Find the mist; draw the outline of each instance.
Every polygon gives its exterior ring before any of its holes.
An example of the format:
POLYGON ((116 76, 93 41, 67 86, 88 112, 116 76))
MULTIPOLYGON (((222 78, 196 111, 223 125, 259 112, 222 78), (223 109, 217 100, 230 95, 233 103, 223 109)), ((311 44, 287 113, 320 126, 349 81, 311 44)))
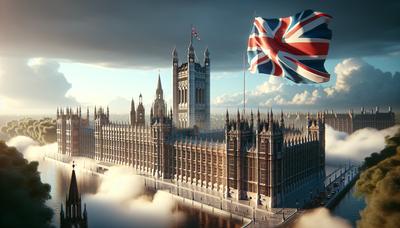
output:
MULTIPOLYGON (((136 174, 132 168, 119 166, 113 166, 99 178, 99 183, 97 189, 92 193, 82 193, 82 189, 79 189, 82 194, 82 204, 87 204, 89 226, 94 227, 170 227, 177 224, 183 223, 185 219, 184 213, 176 209, 177 204, 169 193, 161 191, 157 191, 154 195, 146 191, 143 180, 136 174)), ((44 158, 45 154, 49 155, 57 153, 57 143, 54 143, 41 146, 32 139, 24 136, 17 136, 8 141, 6 145, 16 147, 28 161, 39 161, 39 169, 47 163, 51 162, 58 163, 44 158)), ((75 168, 79 182, 85 171, 83 167, 94 167, 94 163, 90 159, 73 157, 73 161, 77 164, 75 168)), ((67 173, 68 185, 59 187, 66 188, 65 193, 69 185, 69 179, 72 165, 56 165, 63 169, 63 173, 67 173)), ((59 214, 55 213, 57 219, 53 219, 58 227, 58 218, 59 214)), ((59 206, 62 202, 65 206, 64 200, 61 202, 56 202, 55 207, 59 206)), ((43 178, 44 183, 50 181, 43 178)), ((80 182, 77 186, 82 187, 80 182)), ((51 186, 53 188, 58 186, 51 186)), ((72 158, 70 163, 72 164, 72 158)))
POLYGON ((297 228, 346 228, 350 228, 352 227, 349 222, 339 217, 333 216, 331 214, 328 209, 320 207, 309 212, 307 212, 299 218, 296 222, 294 227, 297 228))
POLYGON ((361 163, 364 159, 372 153, 381 151, 385 146, 385 137, 394 135, 400 126, 398 125, 382 130, 378 130, 371 128, 367 128, 361 129, 349 135, 347 133, 334 130, 333 128, 327 125, 325 133, 326 147, 326 162, 330 164, 341 163, 348 162, 349 161, 361 163))

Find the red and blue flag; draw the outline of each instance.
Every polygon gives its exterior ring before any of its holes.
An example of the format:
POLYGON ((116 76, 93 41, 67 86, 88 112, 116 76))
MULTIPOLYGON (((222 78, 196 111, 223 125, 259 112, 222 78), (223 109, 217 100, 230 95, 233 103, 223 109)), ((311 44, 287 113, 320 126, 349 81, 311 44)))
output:
POLYGON ((324 66, 324 63, 328 53, 332 33, 327 24, 332 17, 324 13, 311 10, 305 10, 293 16, 283 18, 267 19, 259 17, 255 18, 252 30, 248 42, 248 59, 250 67, 249 70, 253 73, 257 72, 286 78, 297 83, 321 83, 329 81, 330 77, 324 66))

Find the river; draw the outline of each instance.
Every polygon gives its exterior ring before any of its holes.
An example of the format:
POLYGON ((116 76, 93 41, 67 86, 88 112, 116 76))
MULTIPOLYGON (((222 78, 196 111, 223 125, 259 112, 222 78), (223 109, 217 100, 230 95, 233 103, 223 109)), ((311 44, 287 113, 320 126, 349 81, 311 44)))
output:
MULTIPOLYGON (((97 193, 102 182, 102 177, 88 172, 77 169, 77 174, 79 190, 82 195, 82 199, 83 203, 87 203, 89 225, 94 225, 97 227, 128 227, 137 226, 138 218, 134 219, 130 219, 132 216, 127 213, 128 209, 124 210, 125 205, 119 205, 113 201, 109 204, 99 204, 90 197, 97 193), (109 207, 109 210, 102 211, 99 207, 109 207), (116 213, 121 207, 123 210, 116 213), (110 216, 109 219, 104 217, 110 216)), ((54 225, 59 226, 59 215, 61 203, 64 204, 66 195, 68 190, 71 173, 71 167, 62 163, 41 157, 39 160, 39 170, 41 174, 42 181, 51 185, 51 199, 47 201, 47 205, 53 209, 55 213, 52 221, 54 225)), ((219 216, 183 205, 177 204, 173 207, 173 212, 168 216, 177 218, 167 219, 167 223, 154 223, 158 225, 162 227, 240 227, 243 222, 224 216, 219 216)), ((364 200, 357 198, 353 195, 355 187, 353 186, 349 191, 332 211, 334 215, 339 216, 347 220, 354 226, 359 218, 359 211, 365 207, 364 200)), ((150 202, 156 193, 146 191, 136 198, 147 198, 150 202)), ((152 219, 142 215, 140 225, 146 225, 148 219, 152 225, 152 219)), ((82 159, 78 162, 78 166, 84 166, 91 162, 90 159, 82 159)), ((326 166, 326 173, 328 174, 339 167, 337 166, 326 166)), ((163 208, 163 205, 158 206, 163 208)))
MULTIPOLYGON (((355 185, 352 186, 352 187, 335 207, 331 212, 336 216, 338 216, 345 219, 350 222, 353 226, 354 228, 356 225, 356 221, 360 219, 360 211, 364 209, 366 205, 364 199, 359 197, 354 196, 355 190, 355 185)), ((326 166, 326 171, 327 175, 334 171, 335 169, 339 168, 339 166, 335 166, 329 165, 330 166, 326 166)))
MULTIPOLYGON (((140 201, 147 200, 140 206, 134 208, 139 215, 129 214, 130 208, 125 205, 120 205, 114 201, 98 202, 98 198, 92 197, 97 193, 102 182, 102 178, 95 174, 92 174, 86 171, 80 171, 76 168, 76 173, 79 191, 82 196, 82 203, 87 203, 88 217, 89 226, 96 227, 144 227, 142 226, 160 227, 241 227, 243 223, 241 221, 224 216, 217 216, 201 210, 182 205, 176 203, 170 214, 157 216, 157 209, 151 208, 151 201, 155 194, 155 192, 146 191, 136 197, 140 201), (149 207, 154 213, 146 211, 149 207), (109 209, 99 208, 100 207, 109 207, 109 209), (171 218, 165 219, 166 216, 171 218)), ((61 204, 64 204, 65 211, 65 199, 69 186, 72 168, 67 165, 53 160, 41 158, 39 161, 39 170, 41 174, 42 181, 51 185, 51 199, 47 201, 47 205, 54 210, 54 214, 52 223, 58 227, 59 225, 59 216, 61 204)), ((162 203, 156 207, 166 207, 162 203)))

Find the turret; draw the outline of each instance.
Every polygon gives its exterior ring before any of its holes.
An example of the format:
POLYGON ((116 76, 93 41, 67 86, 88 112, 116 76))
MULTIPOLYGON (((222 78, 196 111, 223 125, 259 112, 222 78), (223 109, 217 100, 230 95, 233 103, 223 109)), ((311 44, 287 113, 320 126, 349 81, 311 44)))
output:
POLYGON ((85 202, 84 207, 83 216, 84 220, 87 220, 87 213, 86 204, 85 202))
POLYGON ((63 221, 64 219, 64 213, 63 204, 61 204, 60 215, 60 221, 63 221))
POLYGON ((195 61, 195 53, 194 48, 192 44, 192 42, 190 42, 188 49, 188 63, 194 63, 195 61))
POLYGON ((151 106, 150 113, 150 120, 152 123, 153 119, 153 109, 151 106))
POLYGON ((60 219, 60 228, 69 227, 78 227, 87 228, 87 215, 86 204, 83 211, 83 215, 81 211, 81 197, 78 190, 77 179, 75 173, 75 164, 73 163, 72 167, 73 167, 68 195, 66 198, 66 213, 65 217, 63 207, 61 204, 60 219))
POLYGON ((97 117, 97 110, 95 105, 94 110, 94 118, 96 121, 97 117))
POLYGON ((135 106, 133 98, 132 97, 131 103, 130 118, 130 122, 131 126, 134 126, 136 123, 136 115, 135 106))
POLYGON ((157 99, 162 99, 163 97, 163 93, 160 77, 160 73, 158 76, 158 80, 156 92, 156 99, 159 98, 157 99))
POLYGON ((176 48, 174 48, 172 53, 173 59, 173 82, 173 105, 172 104, 173 110, 173 118, 175 122, 176 120, 176 124, 178 124, 178 105, 179 101, 178 96, 179 96, 178 85, 178 63, 179 65, 178 54, 176 48))
POLYGON ((209 67, 210 61, 210 54, 208 49, 207 47, 204 53, 204 65, 207 67, 209 67))
POLYGON ((175 66, 175 62, 177 66, 178 62, 178 54, 176 48, 174 48, 172 53, 174 66, 175 66))
POLYGON ((250 129, 253 130, 254 123, 254 119, 252 110, 251 109, 250 118, 250 129))
POLYGON ((142 94, 140 94, 139 97, 139 104, 136 112, 137 116, 136 117, 136 121, 137 125, 142 126, 146 125, 145 124, 145 111, 142 101, 142 94))

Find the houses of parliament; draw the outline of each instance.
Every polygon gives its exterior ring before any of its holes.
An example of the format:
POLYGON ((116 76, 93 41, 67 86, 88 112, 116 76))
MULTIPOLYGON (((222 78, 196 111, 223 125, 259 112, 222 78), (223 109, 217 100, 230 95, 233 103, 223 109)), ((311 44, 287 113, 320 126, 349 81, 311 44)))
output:
POLYGON ((210 130, 210 52, 205 50, 203 64, 196 61, 194 48, 191 43, 188 48, 187 61, 179 65, 178 52, 174 49, 172 55, 173 73, 173 100, 172 109, 167 109, 160 78, 157 83, 154 101, 147 118, 141 94, 136 107, 132 99, 129 123, 117 123, 110 121, 109 108, 94 108, 93 120, 90 119, 89 109, 84 117, 80 108, 73 110, 69 108, 57 110, 57 132, 58 152, 67 156, 83 156, 95 159, 98 163, 109 163, 129 166, 142 174, 194 186, 222 197, 248 201, 254 205, 260 205, 267 208, 282 207, 296 207, 302 205, 302 199, 309 197, 311 188, 314 192, 323 191, 325 176, 325 130, 326 114, 322 112, 315 115, 307 115, 302 129, 287 126, 283 112, 277 114, 270 111, 264 114, 258 113, 225 113, 225 127, 221 133, 222 137, 215 137, 210 130))

